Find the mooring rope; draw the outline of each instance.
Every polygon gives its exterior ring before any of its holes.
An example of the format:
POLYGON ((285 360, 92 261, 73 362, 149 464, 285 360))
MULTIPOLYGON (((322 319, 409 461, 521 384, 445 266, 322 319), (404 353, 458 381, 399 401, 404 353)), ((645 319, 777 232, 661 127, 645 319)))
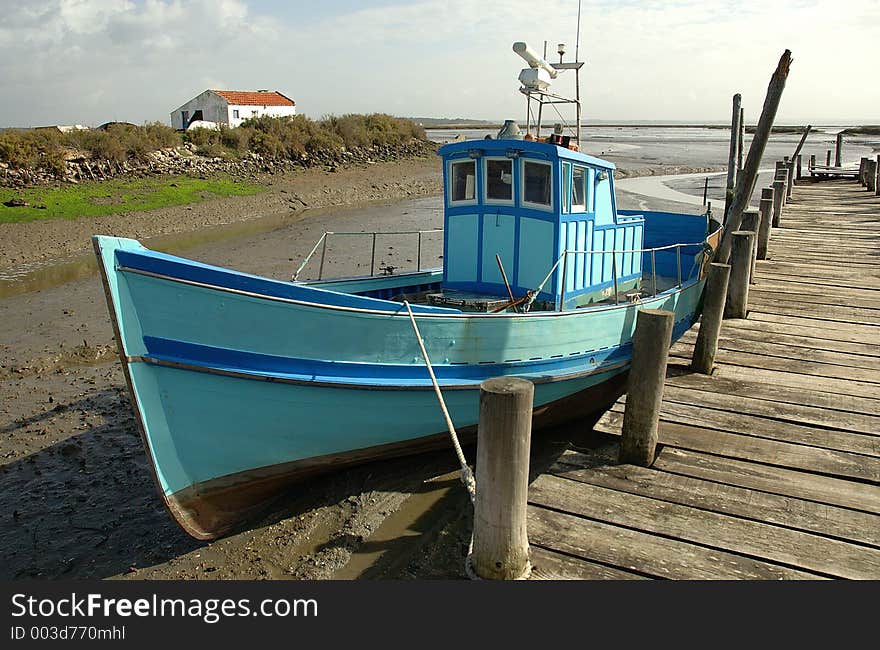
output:
POLYGON ((448 411, 422 338, 416 322, 410 305, 408 301, 404 301, 421 353, 429 373, 432 384, 446 422, 450 437, 461 467, 461 480, 465 487, 473 504, 475 500, 476 486, 474 475, 467 463, 464 455, 455 429, 448 411))

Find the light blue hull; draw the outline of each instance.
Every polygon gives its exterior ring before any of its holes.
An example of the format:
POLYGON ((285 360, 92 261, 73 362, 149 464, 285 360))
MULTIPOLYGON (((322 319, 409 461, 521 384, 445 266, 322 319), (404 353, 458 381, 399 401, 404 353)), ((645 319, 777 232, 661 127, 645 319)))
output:
MULTIPOLYGON (((377 457, 407 453, 443 439, 445 426, 406 311, 400 303, 259 278, 149 251, 133 240, 96 236, 95 243, 130 390, 159 489, 172 514, 191 535, 206 539, 225 533, 252 508, 292 480, 312 472, 377 457)), ((619 387, 627 369, 637 311, 647 307, 675 312, 675 339, 688 329, 697 315, 703 282, 698 272, 680 286, 634 304, 606 305, 568 311, 521 314, 468 314, 436 307, 414 306, 416 318, 456 427, 466 431, 476 426, 480 381, 500 375, 521 376, 535 382, 536 423, 543 416, 559 419, 601 408, 619 387)))

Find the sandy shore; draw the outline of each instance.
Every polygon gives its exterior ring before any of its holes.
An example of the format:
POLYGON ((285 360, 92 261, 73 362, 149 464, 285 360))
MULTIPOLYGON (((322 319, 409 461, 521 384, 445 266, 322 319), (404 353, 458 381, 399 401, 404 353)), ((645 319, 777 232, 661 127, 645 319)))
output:
MULTIPOLYGON (((376 576, 421 577, 458 575, 469 530, 467 500, 454 475, 454 454, 444 451, 412 458, 367 465, 310 482, 285 496, 265 518, 239 533, 210 544, 193 541, 167 516, 152 483, 118 363, 102 290, 96 276, 0 300, 0 487, 0 577, 263 578, 280 579, 376 576)), ((2 229, 3 259, 41 260, 89 249, 88 237, 96 231, 142 237, 165 232, 280 213, 300 215, 275 230, 194 246, 185 254, 196 259, 286 279, 324 230, 410 230, 442 227, 439 161, 434 159, 372 165, 333 173, 312 171, 270 180, 270 191, 260 196, 213 201, 193 206, 89 221, 37 223, 2 229)), ((413 241, 382 242, 381 261, 406 268, 415 264, 413 241)), ((676 209, 679 205, 619 191, 618 205, 623 208, 676 209)), ((547 454, 582 431, 556 431, 536 442, 536 454, 547 454)), ((330 250, 357 267, 356 243, 339 242, 330 250)), ((425 243, 423 265, 438 265, 439 239, 425 243)))

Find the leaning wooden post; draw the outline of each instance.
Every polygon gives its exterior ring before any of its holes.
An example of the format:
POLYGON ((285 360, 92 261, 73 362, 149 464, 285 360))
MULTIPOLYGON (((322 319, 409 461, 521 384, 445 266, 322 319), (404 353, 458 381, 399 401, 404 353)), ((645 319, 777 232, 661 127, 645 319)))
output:
POLYGON ((749 277, 750 274, 753 232, 737 231, 733 233, 733 241, 731 257, 731 270, 728 291, 727 301, 724 312, 724 318, 746 318, 748 311, 749 277))
POLYGON ((800 155, 805 142, 808 136, 811 131, 812 127, 811 125, 807 125, 804 130, 804 132, 793 154, 792 158, 796 158, 800 155))
POLYGON ((786 82, 791 63, 791 50, 785 50, 771 78, 760 117, 755 130, 744 167, 743 176, 737 184, 732 207, 728 213, 725 232, 720 243, 715 261, 726 263, 730 256, 732 241, 732 232, 739 228, 744 210, 748 207, 756 182, 760 165, 786 82))
POLYGON ((749 282, 755 285, 755 270, 757 255, 757 248, 759 221, 759 212, 755 210, 748 210, 744 212, 740 230, 753 232, 752 242, 752 246, 749 277, 749 282))
POLYGON ((532 382, 512 377, 499 377, 481 382, 480 396, 476 472, 477 488, 474 509, 473 549, 469 564, 478 577, 486 579, 519 579, 529 576, 530 570, 526 517, 532 413, 534 389, 532 382))
POLYGON ((731 267, 729 264, 711 263, 705 287, 700 325, 690 367, 696 372, 704 374, 710 374, 713 368, 726 300, 731 267))
POLYGON ((769 190, 769 198, 764 198, 763 193, 760 202, 759 213, 760 217, 756 251, 757 259, 764 260, 768 259, 769 242, 771 233, 771 227, 773 215, 773 192, 772 188, 764 188, 769 190))
POLYGON ((638 312, 633 342, 633 347, 619 455, 619 462, 649 467, 653 463, 658 435, 658 424, 670 344, 675 315, 671 311, 646 309, 638 312))
POLYGON ((773 203, 772 226, 775 227, 780 227, 781 219, 781 212, 783 203, 784 185, 784 181, 780 180, 773 180, 773 203))
POLYGON ((842 167, 842 160, 843 138, 843 133, 841 132, 836 135, 835 160, 835 167, 842 167))
POLYGON ((725 200, 724 221, 732 204, 737 178, 737 152, 742 149, 739 141, 740 133, 741 95, 738 93, 733 96, 732 103, 731 136, 730 134, 729 154, 725 200))

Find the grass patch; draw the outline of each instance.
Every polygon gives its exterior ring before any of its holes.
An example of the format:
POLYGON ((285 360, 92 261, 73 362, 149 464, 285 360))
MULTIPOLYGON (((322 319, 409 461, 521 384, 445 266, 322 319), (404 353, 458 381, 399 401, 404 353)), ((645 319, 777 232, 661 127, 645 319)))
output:
POLYGON ((28 222, 45 219, 74 219, 82 217, 94 217, 197 203, 210 198, 251 195, 266 190, 262 185, 237 181, 223 177, 201 179, 184 176, 139 179, 118 179, 52 187, 37 187, 25 189, 0 188, 0 204, 16 199, 28 202, 29 207, 8 207, 0 205, 0 223, 28 222))

